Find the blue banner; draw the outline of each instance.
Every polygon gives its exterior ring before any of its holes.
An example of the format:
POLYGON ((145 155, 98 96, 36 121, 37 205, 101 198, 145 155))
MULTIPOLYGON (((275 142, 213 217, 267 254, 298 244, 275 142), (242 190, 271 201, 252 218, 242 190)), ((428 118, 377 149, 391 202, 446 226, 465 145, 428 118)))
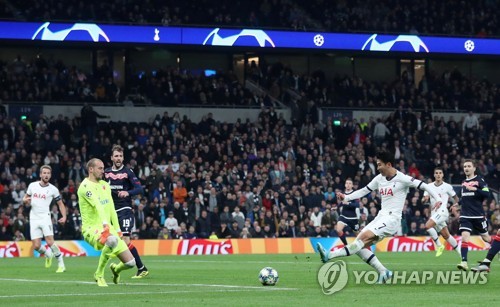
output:
POLYGON ((0 40, 18 40, 111 43, 133 43, 208 46, 238 47, 275 48, 300 48, 298 49, 380 52, 397 52, 431 54, 496 55, 500 55, 500 39, 492 39, 457 37, 441 37, 410 35, 360 34, 330 33, 322 32, 301 32, 254 29, 197 28, 177 27, 112 25, 85 23, 60 23, 46 22, 42 23, 0 22, 0 40))

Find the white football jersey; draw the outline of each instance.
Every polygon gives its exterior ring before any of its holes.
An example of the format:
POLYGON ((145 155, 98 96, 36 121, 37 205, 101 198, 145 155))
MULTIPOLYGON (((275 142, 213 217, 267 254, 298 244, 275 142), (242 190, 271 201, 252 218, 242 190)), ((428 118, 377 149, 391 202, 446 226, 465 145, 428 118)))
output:
POLYGON ((26 194, 31 196, 31 204, 30 219, 44 218, 48 215, 50 215, 50 206, 53 200, 59 201, 61 198, 59 191, 54 185, 50 184, 46 186, 41 186, 40 181, 29 183, 29 185, 26 194))
MULTIPOLYGON (((457 194, 456 193, 451 185, 445 182, 438 186, 435 185, 435 182, 432 183, 427 185, 428 189, 432 189, 434 192, 440 196, 442 200, 443 206, 448 204, 449 199, 455 196, 457 194)), ((430 200, 431 208, 434 209, 434 205, 438 200, 434 199, 431 195, 430 200)), ((424 195, 424 196, 428 196, 430 194, 426 191, 425 190, 424 195)))
MULTIPOLYGON (((424 182, 404 174, 399 171, 393 177, 388 179, 380 174, 377 175, 366 187, 369 191, 378 190, 381 200, 381 208, 380 215, 389 215, 402 216, 402 212, 407 194, 410 188, 419 188, 424 182)), ((356 199, 354 193, 346 196, 346 200, 356 199)))

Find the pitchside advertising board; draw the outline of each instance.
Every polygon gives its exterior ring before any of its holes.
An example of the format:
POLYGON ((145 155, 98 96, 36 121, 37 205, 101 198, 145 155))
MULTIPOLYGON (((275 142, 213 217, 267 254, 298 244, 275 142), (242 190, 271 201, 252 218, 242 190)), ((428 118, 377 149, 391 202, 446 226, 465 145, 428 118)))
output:
POLYGON ((381 52, 385 53, 394 52, 440 54, 487 55, 500 55, 500 39, 487 39, 472 37, 442 37, 411 35, 390 35, 374 33, 362 34, 280 31, 257 29, 200 28, 149 26, 135 26, 86 23, 23 22, 0 22, 0 40, 48 41, 57 42, 84 42, 110 44, 117 43, 142 44, 159 44, 203 46, 272 48, 285 48, 323 50, 381 52))
MULTIPOLYGON (((141 255, 215 255, 238 254, 306 254, 315 252, 316 243, 320 242, 330 250, 335 250, 343 247, 342 242, 337 238, 280 238, 278 239, 238 239, 216 240, 201 239, 185 240, 135 240, 134 244, 141 255)), ((400 237, 386 238, 372 247, 373 252, 416 252, 435 251, 433 240, 423 236, 421 237, 400 237)), ((57 241, 58 245, 64 257, 95 256, 99 256, 101 253, 84 241, 57 241)), ((0 258, 21 257, 40 257, 38 253, 33 251, 31 242, 0 242, 0 258)), ((487 246, 479 236, 473 236, 469 245, 469 250, 486 250, 487 246)), ((443 241, 447 249, 451 250, 450 246, 443 241)), ((460 242, 460 237, 456 235, 457 242, 460 242)), ((355 238, 348 238, 349 243, 355 238)))

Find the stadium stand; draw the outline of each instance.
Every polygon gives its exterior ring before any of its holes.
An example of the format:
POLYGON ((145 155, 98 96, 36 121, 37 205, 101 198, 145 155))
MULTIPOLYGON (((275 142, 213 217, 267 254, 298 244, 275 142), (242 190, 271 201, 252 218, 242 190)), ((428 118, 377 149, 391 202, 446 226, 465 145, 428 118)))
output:
MULTIPOLYGON (((244 218, 238 222, 250 225, 250 234, 255 231, 254 223, 263 228, 270 226, 265 236, 286 236, 285 232, 277 231, 281 219, 294 222, 298 235, 303 227, 307 236, 335 236, 333 229, 338 217, 336 200, 328 196, 328 192, 343 188, 343 182, 347 177, 354 178, 355 188, 367 183, 375 174, 373 155, 378 147, 394 152, 399 170, 424 179, 436 165, 444 166, 447 182, 460 183, 464 175, 459 162, 466 157, 478 159, 478 170, 492 186, 497 185, 500 166, 498 159, 498 124, 500 109, 490 118, 481 118, 479 126, 473 130, 463 129, 463 120, 446 122, 429 114, 424 121, 417 121, 417 128, 404 124, 397 116, 414 117, 415 113, 405 109, 395 111, 389 118, 381 119, 391 132, 383 137, 379 146, 372 143, 374 129, 377 119, 371 118, 364 124, 355 120, 343 122, 340 127, 332 126, 332 122, 311 124, 307 121, 294 125, 277 119, 272 109, 264 109, 256 122, 220 123, 207 116, 197 123, 177 114, 158 116, 150 123, 101 122, 92 141, 88 139, 84 128, 79 125, 81 118, 36 118, 23 121, 3 116, 0 123, 3 139, 0 155, 0 196, 4 236, 12 237, 19 226, 25 237, 29 238, 26 216, 29 209, 18 202, 24 186, 37 179, 38 167, 45 163, 52 165, 54 178, 69 209, 69 223, 62 229, 55 223, 56 237, 78 238, 80 234, 78 228, 79 219, 75 191, 85 174, 82 167, 91 156, 108 161, 110 145, 116 142, 125 146, 129 166, 136 172, 145 188, 146 194, 134 202, 138 222, 137 235, 142 238, 153 238, 151 229, 172 211, 182 227, 180 233, 168 233, 168 238, 187 235, 190 226, 206 235, 197 221, 204 220, 208 228, 217 232, 224 215, 214 216, 227 210, 232 216, 239 206, 244 218), (182 180, 190 193, 184 204, 173 202, 173 183, 182 180), (311 217, 316 206, 320 213, 330 211, 328 218, 320 219, 323 227, 315 227, 311 217), (270 216, 264 214, 265 208, 269 208, 270 216), (201 215, 206 209, 207 217, 201 215), (356 137, 357 133, 367 137, 356 137)), ((403 231, 408 231, 413 221, 418 229, 429 213, 417 191, 408 195, 403 231)), ((490 223, 489 228, 493 233, 499 226, 498 206, 493 199, 485 203, 490 223)), ((376 214, 380 202, 376 194, 362 200, 369 211, 376 214)), ((368 214, 359 216, 363 223, 370 220, 368 214)), ((242 229, 238 223, 233 231, 233 235, 242 229)))

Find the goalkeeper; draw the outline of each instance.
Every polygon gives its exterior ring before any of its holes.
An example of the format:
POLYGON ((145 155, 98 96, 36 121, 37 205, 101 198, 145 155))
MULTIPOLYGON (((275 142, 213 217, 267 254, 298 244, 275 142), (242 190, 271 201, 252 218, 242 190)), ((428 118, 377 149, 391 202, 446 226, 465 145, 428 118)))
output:
POLYGON ((116 212, 115 213, 111 190, 109 184, 102 179, 104 172, 104 165, 102 161, 94 158, 90 160, 87 164, 88 177, 83 180, 79 187, 78 192, 79 205, 82 218, 82 230, 85 241, 92 245, 95 249, 102 251, 97 269, 94 275, 95 279, 99 287, 108 287, 104 277, 104 270, 111 257, 118 257, 121 261, 119 264, 111 263, 110 268, 113 274, 113 283, 118 284, 120 277, 120 272, 124 270, 133 268, 135 265, 135 260, 124 241, 121 238, 121 233, 116 212))

